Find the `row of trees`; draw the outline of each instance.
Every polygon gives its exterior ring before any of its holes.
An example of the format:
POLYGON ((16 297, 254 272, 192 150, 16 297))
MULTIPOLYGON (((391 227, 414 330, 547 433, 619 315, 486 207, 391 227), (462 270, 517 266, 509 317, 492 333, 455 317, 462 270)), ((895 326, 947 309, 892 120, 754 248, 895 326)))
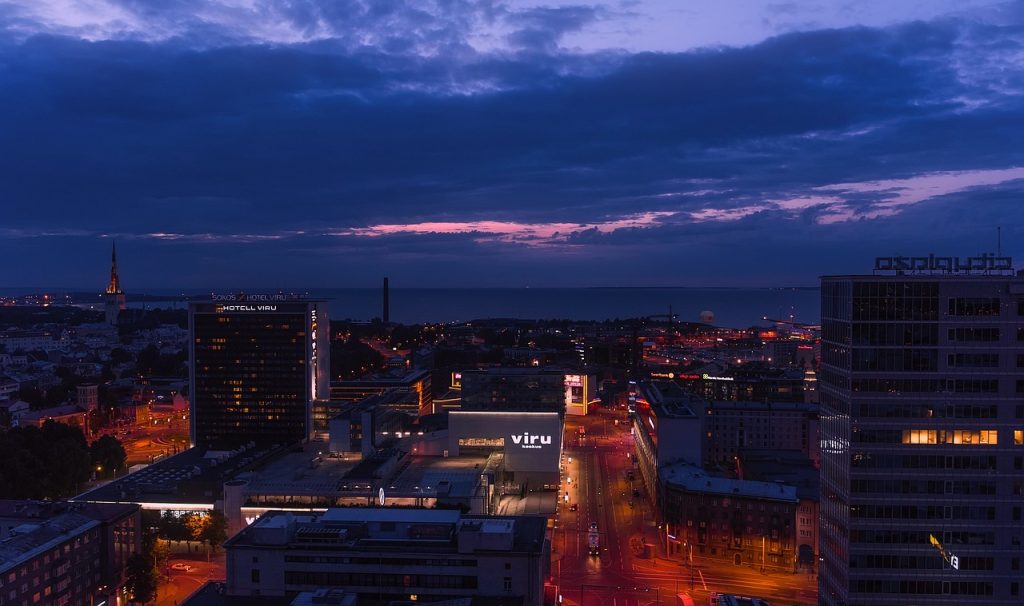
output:
POLYGON ((222 512, 214 510, 208 513, 176 515, 166 511, 162 517, 155 511, 143 510, 142 515, 142 552, 132 556, 127 563, 126 572, 126 588, 133 601, 144 604, 155 599, 159 580, 159 571, 165 566, 169 556, 168 541, 195 541, 206 545, 214 551, 227 539, 227 522, 222 512))
POLYGON ((176 516, 168 512, 158 519, 156 526, 158 537, 171 541, 199 542, 210 547, 213 551, 227 539, 227 522, 222 512, 214 510, 208 513, 202 514, 193 513, 176 516))
POLYGON ((54 499, 70 497, 78 493, 82 485, 93 473, 112 474, 123 468, 126 460, 126 454, 121 442, 109 435, 99 439, 90 445, 79 427, 48 420, 42 427, 17 427, 0 434, 0 498, 9 499, 54 499))

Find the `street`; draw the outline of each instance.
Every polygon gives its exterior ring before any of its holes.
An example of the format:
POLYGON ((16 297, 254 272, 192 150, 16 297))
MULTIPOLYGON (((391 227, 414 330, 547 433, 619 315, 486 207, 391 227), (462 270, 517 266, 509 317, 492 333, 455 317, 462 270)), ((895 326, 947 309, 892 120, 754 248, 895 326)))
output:
POLYGON ((198 552, 187 554, 173 553, 164 569, 160 571, 161 577, 154 606, 176 606, 181 603, 191 594, 207 582, 211 580, 223 580, 225 576, 225 552, 221 550, 211 556, 211 561, 207 561, 205 547, 198 552), (190 570, 176 570, 171 567, 177 564, 185 564, 190 570))
POLYGON ((816 580, 808 575, 781 573, 764 574, 747 566, 736 566, 717 560, 694 558, 692 564, 685 558, 665 559, 664 541, 638 472, 632 481, 632 439, 624 412, 599 409, 585 418, 567 416, 563 462, 563 489, 570 499, 560 501, 557 526, 553 538, 552 580, 558 587, 564 601, 576 605, 641 606, 674 603, 676 594, 688 594, 696 604, 707 604, 710 592, 730 593, 764 598, 775 604, 817 604, 816 580), (588 537, 595 522, 600 542, 600 556, 589 556, 588 537), (586 437, 580 446, 579 429, 582 424, 586 437))
POLYGON ((160 459, 190 448, 188 411, 179 411, 174 413, 161 412, 152 414, 150 419, 145 425, 125 427, 115 426, 101 430, 92 438, 95 439, 102 435, 111 435, 121 440, 127 455, 126 465, 130 467, 137 464, 150 464, 160 459))

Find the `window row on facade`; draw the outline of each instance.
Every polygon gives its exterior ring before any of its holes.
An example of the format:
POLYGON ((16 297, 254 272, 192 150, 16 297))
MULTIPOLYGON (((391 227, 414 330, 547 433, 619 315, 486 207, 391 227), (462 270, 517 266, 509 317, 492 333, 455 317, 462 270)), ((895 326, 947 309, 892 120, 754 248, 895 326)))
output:
POLYGON ((851 466, 857 468, 898 469, 934 469, 957 470, 997 470, 997 456, 945 455, 919 455, 873 454, 854 453, 851 462, 851 466))
MULTIPOLYGON (((925 555, 860 554, 850 558, 850 568, 858 568, 893 570, 939 570, 949 568, 949 564, 944 561, 940 554, 936 553, 925 555)), ((994 570, 994 558, 981 556, 961 556, 958 561, 960 571, 975 570, 989 571, 994 570)))
POLYGON ((941 581, 870 579, 853 580, 851 584, 856 592, 863 593, 904 594, 923 595, 993 595, 993 583, 981 581, 941 581))
POLYGON ((851 493, 866 495, 872 494, 885 495, 901 494, 906 495, 934 495, 938 494, 957 495, 997 495, 997 483, 993 480, 932 480, 910 479, 851 479, 851 493))
POLYGON ((937 505, 883 505, 865 504, 851 506, 851 518, 895 519, 912 520, 922 519, 927 520, 943 519, 950 520, 996 521, 996 508, 979 506, 937 505))
POLYGON ((285 571, 285 584, 293 588, 341 586, 354 587, 407 588, 407 589, 428 588, 474 589, 478 587, 477 576, 467 575, 412 574, 402 574, 332 571, 285 571))
POLYGON ((996 544, 994 532, 986 531, 948 531, 872 529, 856 529, 851 531, 850 536, 851 542, 858 544, 930 545, 930 536, 941 537, 941 541, 945 546, 956 545, 970 545, 991 546, 996 544))
POLYGON ((335 556, 317 555, 285 555, 284 562, 324 564, 365 564, 379 567, 390 566, 443 566, 476 567, 479 562, 475 559, 445 558, 441 559, 433 558, 413 558, 335 556))
MULTIPOLYGON (((935 419, 941 418, 960 419, 995 419, 999 417, 999 407, 994 404, 988 405, 956 404, 912 403, 904 401, 894 401, 879 403, 854 403, 850 414, 863 419, 878 418, 935 419)), ((1024 418, 1024 407, 1019 407, 1023 411, 1014 418, 1024 418)))

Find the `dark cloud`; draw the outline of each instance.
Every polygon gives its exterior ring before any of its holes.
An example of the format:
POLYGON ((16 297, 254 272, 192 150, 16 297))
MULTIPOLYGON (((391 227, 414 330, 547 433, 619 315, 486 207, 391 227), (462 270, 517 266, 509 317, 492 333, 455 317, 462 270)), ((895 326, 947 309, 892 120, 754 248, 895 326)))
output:
MULTIPOLYGON (((1021 28, 940 21, 882 29, 856 28, 786 34, 749 47, 712 49, 673 54, 569 53, 557 50, 562 36, 604 16, 598 5, 515 11, 497 3, 451 1, 419 6, 406 2, 270 3, 257 5, 317 42, 270 45, 238 40, 202 48, 185 36, 158 42, 131 40, 92 42, 46 34, 0 43, 0 193, 4 214, 0 253, 28 252, 34 261, 3 279, 11 285, 49 275, 54 282, 79 279, 95 262, 79 255, 67 262, 75 246, 106 247, 100 236, 116 236, 139 254, 139 273, 183 284, 225 273, 248 280, 315 280, 321 270, 355 277, 378 275, 382 267, 413 280, 436 273, 462 284, 466 276, 486 282, 495 270, 522 277, 541 271, 530 283, 563 283, 566 272, 581 284, 626 281, 651 283, 650 276, 676 275, 679 259, 714 256, 717 271, 686 273, 706 280, 754 278, 743 267, 751 253, 775 268, 757 279, 807 282, 829 262, 852 258, 859 245, 915 228, 908 219, 930 211, 957 223, 951 232, 971 241, 975 224, 956 215, 957 208, 988 204, 1011 223, 1024 213, 1001 197, 1018 190, 1008 177, 928 196, 891 217, 822 225, 840 210, 860 218, 882 210, 922 175, 947 171, 974 173, 1024 166, 1021 73, 1005 70, 1020 50, 1021 28), (502 238, 488 231, 362 236, 358 228, 426 222, 494 221, 569 224, 558 237, 502 238), (475 24, 489 20, 511 24, 522 50, 477 54, 462 43, 475 24), (617 221, 651 212, 666 213, 649 223, 609 229, 617 221), (894 188, 838 186, 894 180, 894 188), (406 22, 424 10, 414 32, 406 22)), ((192 33, 198 25, 174 23, 197 5, 124 2, 131 14, 192 33)))
POLYGON ((556 51, 562 38, 565 34, 578 31, 590 23, 597 20, 604 9, 592 6, 578 5, 576 6, 546 7, 537 7, 512 13, 507 20, 519 29, 508 35, 513 47, 549 52, 556 51))

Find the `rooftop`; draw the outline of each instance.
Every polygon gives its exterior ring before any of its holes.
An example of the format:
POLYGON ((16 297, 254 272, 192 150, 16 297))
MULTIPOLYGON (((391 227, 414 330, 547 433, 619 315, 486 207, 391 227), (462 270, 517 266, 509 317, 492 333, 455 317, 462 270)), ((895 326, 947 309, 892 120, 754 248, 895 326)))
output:
POLYGON ((0 500, 0 518, 6 519, 45 520, 67 512, 74 512, 95 520, 103 522, 110 522, 118 519, 139 509, 138 505, 130 503, 119 504, 111 503, 95 503, 63 501, 5 500, 0 500))
POLYGON ((0 573, 66 542, 76 536, 98 526, 101 522, 76 512, 67 512, 37 523, 26 523, 13 530, 18 533, 0 543, 0 573))
POLYGON ((224 583, 208 581, 183 602, 181 606, 290 606, 292 599, 287 597, 239 596, 229 596, 224 594, 224 583))
POLYGON ((212 451, 192 448, 78 496, 74 500, 97 502, 171 503, 192 506, 212 506, 221 496, 224 482, 233 479, 243 472, 258 467, 274 457, 289 452, 284 448, 265 448, 248 447, 232 451, 212 451))
POLYGON ((711 475, 699 467, 683 463, 664 466, 658 473, 666 484, 670 484, 691 492, 782 501, 794 503, 798 501, 796 488, 781 483, 749 480, 738 480, 711 475))
POLYGON ((275 496, 343 497, 370 496, 380 487, 393 496, 435 496, 442 481, 447 481, 452 495, 469 493, 477 484, 481 473, 487 463, 487 456, 434 457, 405 454, 398 466, 394 477, 375 478, 365 472, 375 470, 385 462, 377 458, 363 459, 358 455, 339 457, 318 457, 318 445, 310 443, 302 453, 289 453, 271 461, 263 468, 244 473, 238 477, 249 481, 248 494, 272 501, 275 496))
POLYGON ((687 391, 677 383, 670 381, 651 381, 653 382, 640 384, 641 393, 645 400, 651 407, 656 417, 681 418, 697 418, 698 412, 703 410, 707 401, 687 391))
POLYGON ((740 468, 744 478, 766 482, 782 483, 795 487, 798 499, 819 501, 820 473, 811 460, 800 451, 790 450, 748 449, 740 453, 740 468))
POLYGON ((431 375, 431 371, 427 370, 412 370, 410 371, 405 371, 375 374, 356 379, 331 381, 331 387, 353 387, 387 385, 401 385, 415 382, 431 375))
POLYGON ((83 414, 86 412, 77 405, 65 405, 26 412, 20 417, 19 421, 35 421, 52 417, 58 417, 76 414, 83 414))
MULTIPOLYGON (((464 378, 469 375, 488 375, 492 376, 511 375, 562 375, 573 372, 563 368, 553 367, 491 367, 493 368, 475 369, 469 369, 461 371, 464 378)), ((581 371, 575 374, 586 374, 581 371)))
POLYGON ((456 510, 430 510, 426 509, 418 510, 382 508, 332 508, 320 515, 319 520, 325 524, 343 522, 394 522, 413 521, 419 523, 441 523, 454 524, 458 522, 461 516, 460 512, 456 510))
POLYGON ((314 545, 360 551, 398 548, 408 552, 467 551, 491 551, 536 552, 543 549, 548 518, 539 516, 495 517, 463 514, 456 510, 353 507, 349 508, 331 508, 321 513, 301 513, 269 511, 229 540, 225 545, 228 549, 252 546, 285 546, 312 541, 314 545), (469 537, 481 537, 473 542, 463 542, 469 537))
MULTIPOLYGON (((202 586, 180 606, 306 606, 310 604, 323 604, 332 605, 340 602, 331 602, 331 592, 339 592, 336 588, 325 588, 315 592, 302 592, 294 597, 240 596, 229 596, 224 593, 224 583, 211 581, 202 586), (323 591, 325 601, 316 601, 313 596, 323 591)), ((431 600, 429 596, 420 596, 417 602, 398 603, 394 606, 429 606, 522 606, 524 598, 515 596, 501 597, 475 597, 440 601, 431 600)), ((343 592, 343 596, 354 595, 343 592)), ((340 604, 344 605, 344 596, 340 604)))

